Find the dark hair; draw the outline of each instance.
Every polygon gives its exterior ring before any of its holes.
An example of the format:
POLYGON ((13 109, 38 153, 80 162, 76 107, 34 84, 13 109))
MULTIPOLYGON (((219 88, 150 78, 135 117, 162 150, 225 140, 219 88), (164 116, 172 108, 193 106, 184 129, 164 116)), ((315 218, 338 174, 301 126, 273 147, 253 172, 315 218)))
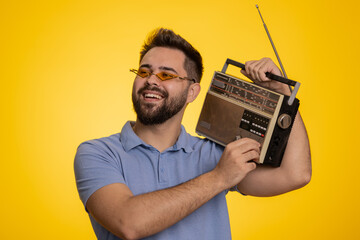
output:
POLYGON ((172 30, 161 28, 159 28, 150 33, 148 37, 145 41, 140 52, 140 63, 146 53, 151 49, 155 47, 166 47, 180 50, 184 53, 186 57, 184 63, 184 68, 187 72, 189 78, 192 78, 196 80, 196 82, 200 82, 203 72, 203 67, 202 58, 200 54, 192 45, 179 35, 175 34, 172 30))

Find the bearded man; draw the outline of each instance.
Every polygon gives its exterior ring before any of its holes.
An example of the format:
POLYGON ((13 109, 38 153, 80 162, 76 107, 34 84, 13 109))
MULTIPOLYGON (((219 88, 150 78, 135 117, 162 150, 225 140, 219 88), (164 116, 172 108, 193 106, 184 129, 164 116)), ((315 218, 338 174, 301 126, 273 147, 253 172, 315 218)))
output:
MULTIPOLYGON (((136 74, 133 86, 132 98, 137 117, 135 122, 130 121, 125 124, 121 132, 108 137, 87 141, 79 146, 75 159, 75 173, 78 190, 98 239, 231 239, 228 211, 225 197, 228 191, 238 191, 245 195, 260 196, 271 196, 284 193, 304 186, 311 180, 311 164, 309 144, 305 128, 298 112, 281 165, 277 168, 256 165, 253 161, 259 158, 261 145, 254 140, 246 138, 240 139, 229 144, 225 148, 211 141, 189 135, 181 124, 186 106, 196 99, 200 91, 200 82, 203 71, 202 58, 198 51, 182 37, 167 29, 157 29, 146 41, 141 51, 139 68, 130 70, 136 74)), ((264 84, 268 87, 283 94, 290 94, 288 86, 272 81, 265 76, 266 71, 281 76, 280 71, 270 59, 264 58, 257 61, 246 62, 244 74, 260 85, 264 84)))

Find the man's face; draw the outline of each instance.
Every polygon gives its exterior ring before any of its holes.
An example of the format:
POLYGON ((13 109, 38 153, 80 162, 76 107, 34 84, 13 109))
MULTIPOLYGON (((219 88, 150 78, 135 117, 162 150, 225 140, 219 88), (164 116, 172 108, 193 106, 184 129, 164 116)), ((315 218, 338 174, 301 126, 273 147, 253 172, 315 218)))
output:
MULTIPOLYGON (((137 76, 134 81, 132 97, 134 109, 137 114, 138 120, 145 125, 149 125, 160 124, 166 121, 184 109, 187 102, 188 89, 190 85, 189 81, 176 78, 170 80, 162 81, 155 75, 151 75, 151 76, 144 78, 137 76)), ((143 58, 140 64, 140 69, 144 69, 149 70, 155 74, 161 72, 165 72, 183 77, 187 76, 187 72, 184 68, 185 54, 179 50, 161 47, 155 47, 148 51, 143 58)))

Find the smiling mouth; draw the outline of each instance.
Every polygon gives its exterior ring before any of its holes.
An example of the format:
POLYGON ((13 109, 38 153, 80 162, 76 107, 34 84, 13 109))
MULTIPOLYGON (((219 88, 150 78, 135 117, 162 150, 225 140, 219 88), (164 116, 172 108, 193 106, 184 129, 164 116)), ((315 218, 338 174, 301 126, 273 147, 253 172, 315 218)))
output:
POLYGON ((159 100, 163 98, 162 96, 152 93, 148 93, 144 94, 145 99, 146 98, 155 99, 159 99, 159 100))
POLYGON ((168 93, 166 91, 154 86, 144 86, 144 87, 139 89, 138 92, 139 95, 147 102, 155 102, 163 100, 167 98, 168 97, 168 93))

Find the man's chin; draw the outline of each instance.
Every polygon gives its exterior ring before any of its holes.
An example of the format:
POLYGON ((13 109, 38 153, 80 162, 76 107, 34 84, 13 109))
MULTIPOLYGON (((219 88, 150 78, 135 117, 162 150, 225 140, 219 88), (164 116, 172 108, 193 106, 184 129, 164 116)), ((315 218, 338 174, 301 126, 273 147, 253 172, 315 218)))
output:
POLYGON ((161 124, 165 122, 167 120, 162 119, 150 118, 139 117, 138 115, 137 119, 140 123, 146 126, 152 126, 161 124))
POLYGON ((159 113, 159 108, 154 106, 152 107, 147 106, 147 107, 142 106, 140 110, 141 111, 136 112, 137 116, 137 119, 144 125, 156 125, 160 124, 164 122, 162 114, 159 113))
MULTIPOLYGON (((158 106, 153 104, 145 104, 147 105, 142 105, 140 108, 140 114, 141 114, 147 117, 151 118, 156 117, 157 113, 158 115, 159 110, 161 107, 162 106, 158 106)), ((139 114, 138 112, 137 114, 139 114)))

